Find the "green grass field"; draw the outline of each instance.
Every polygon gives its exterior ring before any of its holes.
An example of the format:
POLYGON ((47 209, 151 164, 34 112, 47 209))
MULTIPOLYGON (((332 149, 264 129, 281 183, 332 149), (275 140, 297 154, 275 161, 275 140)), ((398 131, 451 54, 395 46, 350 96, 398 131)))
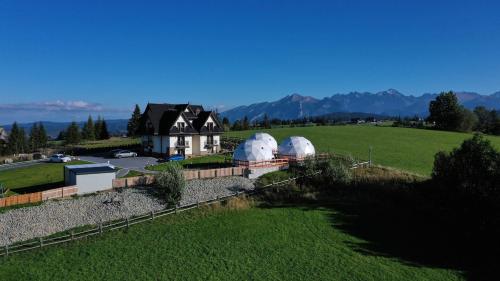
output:
POLYGON ((64 180, 64 173, 63 168, 65 165, 84 164, 89 162, 81 161, 73 161, 69 163, 45 163, 32 166, 3 171, 0 171, 0 182, 5 186, 3 187, 10 189, 14 193, 20 192, 35 191, 37 191, 33 189, 42 188, 45 186, 57 185, 64 180))
MULTIPOLYGON (((223 165, 228 162, 226 161, 231 158, 231 155, 213 154, 215 155, 210 155, 195 157, 176 162, 182 165, 186 168, 195 168, 202 167, 206 168, 210 166, 218 166, 223 165)), ((170 163, 168 162, 163 163, 146 167, 147 170, 156 171, 161 171, 170 163)))
MULTIPOLYGON (((441 150, 449 151, 453 148, 459 146, 463 140, 472 136, 471 134, 418 129, 386 127, 379 127, 367 125, 349 125, 345 126, 326 126, 308 127, 280 128, 260 131, 268 132, 276 138, 278 142, 289 136, 300 135, 311 140, 317 151, 326 152, 333 152, 343 154, 350 154, 357 158, 367 160, 370 146, 374 147, 372 157, 375 164, 402 169, 423 175, 430 175, 432 168, 435 153, 441 150)), ((246 138, 256 131, 232 131, 225 133, 225 136, 246 138)), ((487 136, 494 146, 500 149, 500 137, 487 136)))
POLYGON ((100 148, 127 146, 140 144, 140 139, 138 138, 128 138, 114 137, 110 137, 112 138, 106 140, 86 141, 76 146, 78 147, 90 149, 99 148, 100 148))
POLYGON ((360 251, 366 242, 341 230, 342 222, 336 219, 336 212, 329 209, 289 207, 265 208, 252 207, 248 209, 204 211, 197 210, 158 219, 153 222, 133 226, 127 231, 118 231, 106 233, 101 236, 60 246, 53 246, 25 253, 15 254, 0 263, 0 280, 284 280, 464 280, 458 271, 415 264, 393 257, 360 251))

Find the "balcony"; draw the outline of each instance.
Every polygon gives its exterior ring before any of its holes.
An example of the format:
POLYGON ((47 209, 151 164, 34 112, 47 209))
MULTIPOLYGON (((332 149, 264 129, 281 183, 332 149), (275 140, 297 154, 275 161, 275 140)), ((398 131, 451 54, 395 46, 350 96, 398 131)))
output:
POLYGON ((186 148, 190 147, 190 142, 188 141, 177 141, 179 142, 175 142, 175 147, 178 148, 186 148))
POLYGON ((211 142, 205 142, 204 145, 206 148, 210 148, 216 146, 220 145, 218 144, 220 143, 216 140, 215 140, 211 142))

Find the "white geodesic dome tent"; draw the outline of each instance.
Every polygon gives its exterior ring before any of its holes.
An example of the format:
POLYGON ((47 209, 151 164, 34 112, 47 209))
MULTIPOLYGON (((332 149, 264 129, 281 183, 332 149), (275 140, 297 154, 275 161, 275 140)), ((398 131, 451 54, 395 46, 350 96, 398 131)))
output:
POLYGON ((277 142, 274 137, 267 133, 257 132, 259 133, 256 133, 249 138, 249 140, 260 140, 262 141, 272 149, 273 153, 277 153, 278 149, 278 145, 277 142))
POLYGON ((306 157, 315 155, 315 149, 312 143, 307 139, 301 136, 294 136, 286 138, 279 146, 278 151, 280 157, 288 157, 300 159, 306 157))
POLYGON ((259 140, 248 139, 239 145, 235 150, 233 156, 233 160, 238 161, 268 161, 273 159, 274 157, 272 149, 265 143, 263 141, 259 140))

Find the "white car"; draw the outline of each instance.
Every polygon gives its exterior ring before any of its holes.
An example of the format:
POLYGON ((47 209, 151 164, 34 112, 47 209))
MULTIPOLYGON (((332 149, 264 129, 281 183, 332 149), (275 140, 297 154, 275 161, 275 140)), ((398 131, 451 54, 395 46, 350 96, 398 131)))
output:
POLYGON ((132 157, 137 157, 137 153, 126 150, 123 150, 116 152, 114 155, 115 158, 119 158, 132 157))
POLYGON ((71 161, 72 159, 70 157, 63 154, 55 154, 50 157, 49 161, 55 163, 66 163, 71 161))

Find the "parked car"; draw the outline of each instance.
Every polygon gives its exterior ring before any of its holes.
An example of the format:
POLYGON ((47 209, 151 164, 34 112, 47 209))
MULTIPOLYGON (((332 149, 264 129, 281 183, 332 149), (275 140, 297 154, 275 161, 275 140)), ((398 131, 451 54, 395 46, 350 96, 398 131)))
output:
POLYGON ((49 159, 50 162, 55 163, 66 163, 71 161, 72 160, 71 157, 67 156, 63 154, 53 154, 49 159))
POLYGON ((185 156, 181 154, 174 154, 167 158, 167 161, 181 161, 185 159, 185 156))
POLYGON ((109 151, 107 154, 108 157, 115 157, 115 154, 123 150, 124 149, 116 149, 109 151))
POLYGON ((137 153, 126 150, 121 150, 117 152, 114 155, 115 158, 120 158, 133 157, 137 157, 137 153))

